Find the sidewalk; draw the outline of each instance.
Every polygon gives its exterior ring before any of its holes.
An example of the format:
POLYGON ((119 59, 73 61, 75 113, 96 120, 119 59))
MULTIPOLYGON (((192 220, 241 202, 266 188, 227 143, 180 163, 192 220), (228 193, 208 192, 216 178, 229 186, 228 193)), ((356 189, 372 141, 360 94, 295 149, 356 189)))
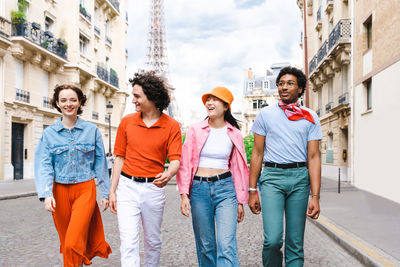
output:
POLYGON ((391 201, 359 189, 345 183, 341 183, 341 194, 338 193, 338 185, 337 181, 324 178, 322 180, 320 205, 321 207, 321 217, 316 221, 309 220, 316 224, 341 245, 347 249, 363 263, 367 266, 400 266, 400 204, 391 201))
MULTIPOLYGON (((341 183, 341 194, 337 193, 337 181, 323 178, 322 182, 320 203, 321 207, 321 216, 317 221, 309 220, 314 223, 322 229, 338 243, 348 250, 366 266, 400 266, 400 204, 391 201, 353 187, 345 183, 341 183)), ((19 197, 36 195, 34 183, 34 180, 22 180, 14 181, 0 182, 0 200, 11 199, 19 197)))

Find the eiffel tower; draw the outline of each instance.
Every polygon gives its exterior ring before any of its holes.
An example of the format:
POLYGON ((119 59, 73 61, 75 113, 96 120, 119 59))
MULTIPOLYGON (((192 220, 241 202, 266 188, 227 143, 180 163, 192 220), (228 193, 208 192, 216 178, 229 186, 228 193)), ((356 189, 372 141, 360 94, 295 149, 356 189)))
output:
POLYGON ((146 64, 150 69, 155 71, 159 75, 164 78, 164 80, 169 90, 171 102, 167 110, 168 114, 178 120, 179 114, 174 93, 175 88, 170 85, 168 62, 167 54, 165 33, 164 18, 164 11, 163 0, 152 0, 150 11, 149 35, 148 40, 148 49, 147 60, 146 64))

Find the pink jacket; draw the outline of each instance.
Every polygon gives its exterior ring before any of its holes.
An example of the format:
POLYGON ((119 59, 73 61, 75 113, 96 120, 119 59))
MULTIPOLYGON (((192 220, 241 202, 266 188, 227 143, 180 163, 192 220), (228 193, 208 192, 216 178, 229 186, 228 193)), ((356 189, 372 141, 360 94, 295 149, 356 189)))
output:
MULTIPOLYGON (((208 137, 210 129, 207 119, 191 126, 187 133, 185 142, 182 148, 182 153, 180 161, 180 168, 176 176, 177 183, 180 194, 189 194, 192 182, 199 163, 200 153, 208 137)), ((234 146, 234 149, 229 162, 229 169, 231 170, 238 203, 247 204, 249 196, 248 192, 249 180, 249 171, 247 166, 247 162, 242 135, 240 131, 227 122, 228 134, 234 146)))

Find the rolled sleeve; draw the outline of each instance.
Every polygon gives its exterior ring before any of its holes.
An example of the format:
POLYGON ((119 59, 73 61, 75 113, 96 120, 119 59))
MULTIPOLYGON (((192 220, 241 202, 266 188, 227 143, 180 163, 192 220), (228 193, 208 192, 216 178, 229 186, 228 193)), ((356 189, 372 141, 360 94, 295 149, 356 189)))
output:
POLYGON ((182 137, 179 125, 177 122, 171 129, 170 135, 168 141, 167 151, 167 155, 170 160, 170 161, 175 160, 180 160, 182 152, 182 137))
POLYGON ((314 116, 315 124, 311 123, 311 125, 308 132, 307 141, 318 140, 322 140, 322 134, 321 125, 318 117, 316 116, 314 116))
POLYGON ((259 135, 266 136, 267 134, 267 130, 263 121, 263 117, 261 111, 256 117, 256 118, 252 127, 251 132, 252 132, 259 135))
POLYGON ((40 139, 35 150, 34 169, 35 185, 36 187, 38 198, 45 198, 53 195, 52 191, 53 187, 54 179, 54 168, 52 162, 51 155, 48 146, 47 140, 44 133, 41 139, 40 139))
POLYGON ((123 119, 118 127, 116 136, 114 148, 114 152, 113 154, 118 156, 125 157, 126 153, 127 141, 126 131, 125 124, 125 119, 123 119))
POLYGON ((109 194, 110 186, 110 182, 108 170, 107 165, 107 161, 103 142, 101 134, 98 128, 96 128, 96 137, 95 144, 96 142, 95 151, 95 161, 94 168, 100 189, 102 198, 108 198, 109 194))

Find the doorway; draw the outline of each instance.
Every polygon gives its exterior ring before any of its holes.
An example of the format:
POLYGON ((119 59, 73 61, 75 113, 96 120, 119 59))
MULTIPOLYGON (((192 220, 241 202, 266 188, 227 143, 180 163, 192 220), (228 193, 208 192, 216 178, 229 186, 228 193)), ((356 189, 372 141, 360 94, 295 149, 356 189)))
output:
POLYGON ((23 179, 23 175, 24 147, 24 124, 16 123, 12 123, 12 151, 11 155, 12 163, 14 171, 14 180, 18 180, 23 179))

